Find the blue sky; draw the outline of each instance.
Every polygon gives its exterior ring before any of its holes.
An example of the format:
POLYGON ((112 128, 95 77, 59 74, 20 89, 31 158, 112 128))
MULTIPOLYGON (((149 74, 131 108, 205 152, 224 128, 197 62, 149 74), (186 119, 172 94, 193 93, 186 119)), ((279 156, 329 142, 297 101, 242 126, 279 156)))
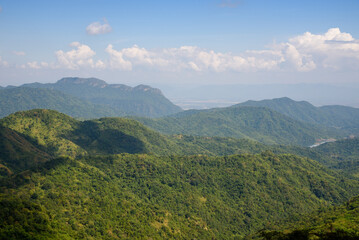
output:
POLYGON ((357 83, 359 70, 359 1, 355 0, 334 1, 330 0, 294 1, 245 0, 239 1, 210 0, 158 1, 134 1, 84 0, 60 1, 0 0, 0 85, 19 84, 32 81, 53 82, 64 76, 98 77, 110 82, 126 83, 132 85, 141 83, 152 84, 189 84, 280 83, 357 83))

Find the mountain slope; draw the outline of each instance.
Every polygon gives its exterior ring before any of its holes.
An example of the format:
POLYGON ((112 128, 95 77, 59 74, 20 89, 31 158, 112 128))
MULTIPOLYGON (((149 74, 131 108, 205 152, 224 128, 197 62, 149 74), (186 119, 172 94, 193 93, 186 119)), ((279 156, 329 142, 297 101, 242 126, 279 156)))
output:
POLYGON ((293 144, 307 146, 315 142, 315 138, 320 138, 338 135, 341 133, 333 129, 328 129, 294 120, 286 116, 266 108, 254 107, 246 107, 238 106, 233 107, 203 110, 189 110, 167 117, 156 119, 135 118, 135 119, 152 128, 160 132, 167 134, 180 134, 204 136, 213 136, 243 138, 250 138, 268 144, 284 144, 288 145, 293 144))
POLYGON ((359 196, 353 198, 344 205, 337 207, 331 207, 326 209, 322 209, 302 218, 299 222, 295 222, 290 225, 286 224, 280 229, 269 231, 262 231, 256 239, 275 240, 300 239, 321 239, 352 240, 359 239, 359 196))
POLYGON ((180 112, 181 108, 175 105, 166 98, 159 89, 151 88, 150 86, 142 85, 133 88, 122 84, 108 84, 102 80, 94 78, 64 78, 53 84, 45 84, 35 83, 22 85, 25 86, 35 88, 44 88, 53 89, 78 98, 97 104, 105 105, 116 111, 124 112, 127 115, 154 117, 158 117, 180 112))
POLYGON ((328 143, 323 144, 317 147, 310 150, 316 154, 317 158, 318 159, 314 158, 323 164, 334 169, 337 169, 353 175, 359 177, 359 141, 358 137, 353 139, 345 139, 334 142, 328 143))
POLYGON ((54 157, 65 156, 75 157, 83 154, 94 153, 103 154, 128 152, 131 153, 142 153, 154 151, 158 153, 175 150, 175 146, 171 147, 171 143, 166 137, 146 128, 136 121, 118 118, 105 118, 96 120, 82 121, 78 121, 64 114, 51 110, 35 109, 30 111, 18 112, 0 120, 0 124, 20 133, 26 136, 36 144, 45 147, 54 157))
POLYGON ((316 107, 309 103, 305 101, 295 101, 289 98, 285 97, 276 99, 257 101, 249 101, 235 105, 233 106, 241 106, 264 107, 268 108, 288 116, 292 118, 300 121, 332 127, 341 128, 346 130, 350 133, 359 133, 359 109, 351 107, 341 106, 330 106, 316 107))
POLYGON ((6 176, 21 171, 25 169, 29 169, 34 166, 45 162, 51 159, 51 156, 37 146, 30 142, 22 135, 6 127, 0 126, 0 176, 6 176))
POLYGON ((29 182, 12 189, 7 188, 0 196, 0 216, 7 220, 0 222, 0 237, 12 239, 19 234, 37 236, 51 235, 51 239, 90 239, 131 239, 142 238, 165 239, 175 238, 180 239, 226 239, 239 238, 263 228, 269 222, 277 221, 297 212, 308 213, 321 206, 329 206, 332 202, 337 203, 342 202, 359 191, 357 181, 347 179, 323 167, 315 161, 290 155, 277 155, 268 152, 257 155, 237 155, 222 157, 190 156, 184 157, 158 157, 144 154, 136 155, 125 154, 108 156, 90 156, 74 160, 66 159, 58 160, 52 168, 50 162, 47 168, 32 173, 28 176, 29 182))
POLYGON ((10 115, 0 120, 0 125, 9 128, 26 137, 30 141, 37 146, 42 146, 46 151, 54 157, 65 156, 69 156, 73 157, 90 154, 107 154, 130 153, 152 153, 158 155, 168 155, 175 154, 184 155, 195 154, 218 155, 245 153, 259 153, 270 148, 257 142, 243 139, 236 139, 213 137, 196 137, 179 135, 175 136, 165 136, 146 127, 137 121, 121 118, 103 118, 94 120, 82 121, 78 121, 66 115, 52 110, 35 109, 29 111, 19 112, 10 115))
POLYGON ((118 110, 114 110, 108 107, 94 104, 60 92, 49 89, 41 89, 21 87, 16 87, 12 88, 0 89, 0 117, 3 117, 15 112, 39 108, 51 109, 59 111, 71 116, 81 118, 95 118, 109 116, 120 116, 124 114, 118 110))
POLYGON ((329 106, 323 106, 319 108, 328 115, 329 115, 330 119, 337 125, 351 133, 353 133, 357 135, 359 134, 359 109, 357 108, 350 107, 344 106, 333 105, 329 106))

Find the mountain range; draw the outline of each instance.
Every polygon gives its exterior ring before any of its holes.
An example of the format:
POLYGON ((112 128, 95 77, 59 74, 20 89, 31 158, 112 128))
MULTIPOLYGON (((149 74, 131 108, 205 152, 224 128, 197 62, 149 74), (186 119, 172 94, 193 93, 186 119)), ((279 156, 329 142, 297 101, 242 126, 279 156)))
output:
POLYGON ((147 128, 135 120, 120 118, 106 118, 84 121, 80 121, 53 110, 34 109, 9 115, 0 121, 2 138, 0 138, 2 175, 0 179, 0 216, 3 220, 0 224, 0 237, 6 239, 48 238, 63 239, 93 238, 97 239, 171 238, 187 239, 196 238, 213 238, 220 239, 241 238, 267 227, 268 223, 272 223, 294 216, 299 212, 305 215, 320 207, 329 207, 334 203, 341 203, 359 193, 359 179, 329 169, 314 160, 290 154, 274 154, 264 145, 247 140, 232 147, 239 149, 243 146, 244 153, 233 155, 217 156, 216 149, 211 149, 217 142, 230 143, 232 139, 214 138, 203 138, 179 135, 165 136, 147 128), (202 150, 211 151, 216 155, 209 156, 202 150), (262 153, 254 154, 249 151, 258 151, 262 153), (209 149, 203 149, 207 142, 209 149))
POLYGON ((316 107, 307 102, 299 102, 286 98, 258 101, 251 101, 224 108, 182 111, 172 104, 157 90, 143 85, 133 88, 123 85, 113 85, 97 79, 65 78, 53 84, 31 84, 18 87, 8 87, 0 89, 0 108, 3 113, 0 123, 0 239, 259 239, 358 239, 359 150, 358 131, 358 109, 341 106, 316 107), (317 139, 334 138, 338 140, 309 148, 317 139))
POLYGON ((23 87, 42 88, 56 90, 68 95, 93 103, 107 106, 126 115, 144 116, 151 117, 157 117, 172 114, 181 111, 181 108, 175 105, 166 98, 163 95, 160 90, 146 85, 139 85, 133 88, 122 84, 108 84, 102 80, 94 78, 63 78, 55 83, 50 83, 44 84, 38 83, 24 84, 23 87))
POLYGON ((304 101, 295 101, 286 97, 268 100, 256 101, 248 101, 233 106, 233 107, 240 106, 263 107, 268 108, 300 121, 315 124, 338 128, 345 130, 349 133, 353 133, 358 134, 359 130, 359 109, 351 107, 334 105, 318 107, 314 106, 308 102, 304 101))
POLYGON ((133 118, 162 133, 169 134, 182 134, 200 136, 215 136, 253 139, 266 144, 279 144, 308 146, 312 144, 319 138, 337 137, 343 136, 343 133, 337 129, 303 122, 293 119, 285 115, 264 107, 233 106, 233 107, 211 109, 207 110, 189 110, 165 117, 156 119, 140 118, 133 118))
POLYGON ((109 116, 122 116, 125 114, 118 110, 113 109, 107 106, 95 104, 63 93, 55 90, 37 88, 17 87, 6 89, 0 89, 0 117, 4 117, 14 112, 35 109, 41 108, 46 109, 53 109, 77 118, 84 119, 109 116))
POLYGON ((181 134, 197 136, 244 138, 252 139, 267 144, 280 144, 310 146, 318 139, 329 138, 340 138, 353 134, 358 136, 359 130, 359 109, 342 106, 330 106, 316 107, 305 101, 294 101, 288 98, 283 98, 259 101, 249 101, 225 108, 218 108, 206 110, 193 110, 183 111, 164 97, 160 90, 143 85, 138 86, 133 88, 122 84, 108 84, 104 81, 94 78, 64 78, 54 83, 44 84, 38 83, 25 84, 20 87, 13 87, 9 86, 0 90, 0 116, 4 117, 17 111, 28 110, 38 108, 53 109, 80 119, 90 119, 103 117, 138 116, 134 118, 155 130, 168 134, 181 134), (157 119, 146 119, 140 117, 157 117, 157 119))

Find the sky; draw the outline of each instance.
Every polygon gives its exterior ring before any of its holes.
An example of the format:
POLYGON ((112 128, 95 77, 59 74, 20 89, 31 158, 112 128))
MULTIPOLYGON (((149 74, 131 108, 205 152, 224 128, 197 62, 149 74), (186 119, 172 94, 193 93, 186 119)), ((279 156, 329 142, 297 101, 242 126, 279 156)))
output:
POLYGON ((299 1, 277 0, 183 0, 179 1, 99 0, 0 0, 0 86, 15 85, 33 82, 54 82, 65 76, 96 77, 111 83, 121 83, 130 85, 145 84, 157 86, 185 86, 249 84, 323 84, 359 86, 359 0, 303 0, 299 1))

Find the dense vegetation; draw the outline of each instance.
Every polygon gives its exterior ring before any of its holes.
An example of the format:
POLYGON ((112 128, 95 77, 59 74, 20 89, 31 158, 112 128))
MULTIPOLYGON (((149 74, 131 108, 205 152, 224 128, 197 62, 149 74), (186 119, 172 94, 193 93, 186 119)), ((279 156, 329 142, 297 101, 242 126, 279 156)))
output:
POLYGON ((120 118, 103 118, 95 120, 81 121, 76 120, 64 114, 51 110, 36 109, 31 111, 19 112, 8 116, 0 120, 2 127, 0 132, 4 137, 0 139, 0 146, 2 146, 2 151, 0 157, 0 163, 8 167, 12 171, 20 170, 22 165, 11 164, 11 161, 22 161, 26 162, 28 167, 38 162, 37 158, 43 156, 38 152, 44 152, 53 157, 69 156, 74 157, 91 154, 145 153, 151 153, 159 155, 169 155, 173 154, 184 155, 196 154, 217 155, 223 155, 243 153, 259 153, 270 148, 260 143, 244 139, 236 139, 213 137, 195 137, 179 135, 173 136, 165 136, 147 128, 138 122, 133 120, 120 118), (14 157, 21 153, 25 156, 14 157), (27 155, 34 151, 33 155, 27 155), (20 149, 19 153, 15 149, 20 149))
POLYGON ((337 207, 322 208, 319 210, 304 217, 299 221, 290 223, 282 224, 276 227, 277 230, 269 230, 263 231, 257 234, 253 238, 259 239, 274 240, 304 239, 316 239, 349 240, 359 239, 359 196, 353 198, 344 205, 337 207))
POLYGON ((203 110, 190 110, 166 117, 157 119, 134 118, 152 128, 160 132, 167 134, 181 134, 203 136, 214 136, 240 138, 250 138, 268 144, 303 145, 308 146, 314 143, 317 138, 325 138, 331 136, 337 136, 341 134, 338 130, 326 128, 297 121, 286 116, 266 108, 250 107, 233 107, 203 110))
MULTIPOLYGON (((246 237, 287 237, 294 232, 319 233, 327 230, 309 230, 293 220, 300 219, 318 208, 330 208, 334 204, 340 204, 359 193, 359 181, 355 174, 351 176, 326 168, 320 162, 335 168, 334 162, 355 161, 358 154, 358 139, 351 139, 325 144, 313 149, 293 146, 268 146, 253 140, 217 137, 205 137, 182 135, 165 136, 146 127, 134 120, 121 118, 102 118, 93 120, 79 121, 64 114, 51 110, 36 109, 10 115, 0 120, 0 220, 0 239, 166 239, 170 238, 185 239, 236 239, 246 237), (277 225, 284 220, 293 224, 289 226, 284 224, 277 225), (282 226, 273 230, 273 225, 282 226), (258 234, 259 229, 268 229, 258 234), (286 153, 296 153, 302 157, 286 153)), ((192 111, 179 114, 191 116, 192 111)), ((270 110, 264 109, 266 113, 272 114, 270 110)), ((339 226, 343 219, 334 225, 339 226)))
MULTIPOLYGON (((175 105, 164 96, 159 89, 151 88, 150 86, 140 85, 133 88, 122 84, 108 84, 102 80, 94 78, 64 78, 53 84, 45 84, 35 83, 22 85, 27 87, 53 89, 74 97, 96 104, 104 105, 111 109, 117 113, 119 112, 128 115, 150 117, 158 117, 180 112, 181 108, 175 105)), ((112 116, 121 116, 119 115, 110 115, 112 116)), ((110 116, 108 115, 101 115, 104 116, 110 116)))
POLYGON ((264 227, 269 223, 288 217, 297 212, 308 213, 319 207, 341 202, 358 193, 358 181, 348 179, 326 169, 315 161, 290 155, 277 155, 267 152, 256 155, 235 155, 223 157, 190 156, 186 157, 158 157, 151 155, 132 155, 128 154, 101 156, 90 156, 74 160, 68 159, 58 159, 48 162, 44 167, 40 167, 34 172, 26 172, 2 182, 2 186, 0 216, 14 216, 2 223, 0 236, 7 239, 28 235, 32 238, 43 236, 50 236, 55 239, 75 239, 154 238, 177 238, 186 239, 201 238, 205 239, 214 238, 227 239, 244 236, 264 227))
POLYGON ((28 169, 33 166, 42 163, 51 159, 50 155, 45 152, 41 150, 35 145, 27 140, 26 137, 8 128, 0 126, 0 176, 7 176, 11 175, 15 172, 21 171, 25 169, 28 169))
POLYGON ((340 128, 344 130, 349 134, 354 133, 359 135, 359 109, 351 107, 341 106, 330 106, 316 107, 309 103, 305 101, 295 101, 291 99, 285 97, 276 99, 257 101, 249 101, 233 106, 241 106, 264 107, 268 108, 288 116, 294 119, 305 122, 322 125, 340 128))
POLYGON ((341 170, 347 173, 353 174, 359 177, 359 138, 352 139, 345 139, 334 142, 328 143, 323 144, 311 150, 318 156, 313 158, 331 168, 341 170))
POLYGON ((6 88, 0 90, 0 117, 3 117, 18 111, 29 110, 37 108, 51 109, 59 111, 76 118, 83 118, 87 119, 92 118, 97 118, 107 116, 122 116, 125 114, 119 110, 115 110, 103 105, 93 104, 84 100, 56 91, 49 89, 41 89, 21 87, 16 87, 14 88, 6 88))

